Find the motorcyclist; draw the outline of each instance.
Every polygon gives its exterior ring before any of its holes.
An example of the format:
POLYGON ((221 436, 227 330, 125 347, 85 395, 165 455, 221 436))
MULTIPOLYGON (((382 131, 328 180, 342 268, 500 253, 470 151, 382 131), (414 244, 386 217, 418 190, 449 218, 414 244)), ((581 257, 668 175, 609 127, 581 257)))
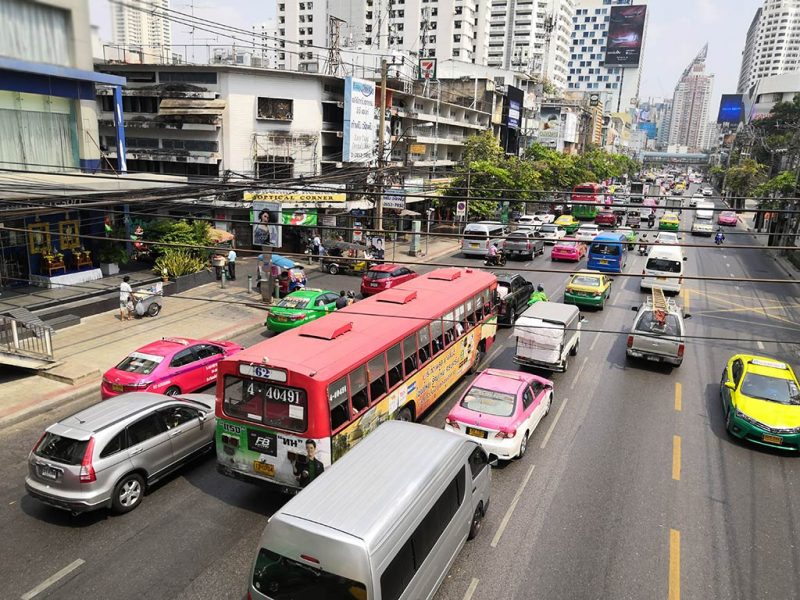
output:
POLYGON ((648 227, 651 228, 654 226, 655 222, 655 212, 651 211, 647 218, 648 222, 648 227))
POLYGON ((536 289, 531 295, 528 302, 529 306, 534 304, 539 301, 543 301, 547 302, 548 298, 544 290, 543 285, 539 284, 536 289))
POLYGON ((490 264, 496 264, 497 262, 498 252, 497 243, 490 243, 488 250, 487 262, 490 264))
POLYGON ((723 242, 725 238, 724 234, 721 229, 722 228, 719 228, 715 236, 715 244, 720 246, 723 242))
POLYGON ((643 256, 647 251, 648 248, 647 243, 647 235, 643 233, 640 238, 639 243, 638 253, 643 256))

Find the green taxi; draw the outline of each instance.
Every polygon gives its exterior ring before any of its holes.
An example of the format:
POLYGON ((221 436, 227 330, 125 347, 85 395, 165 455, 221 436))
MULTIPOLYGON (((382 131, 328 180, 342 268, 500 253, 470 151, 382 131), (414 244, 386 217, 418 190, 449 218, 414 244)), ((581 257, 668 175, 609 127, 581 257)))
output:
POLYGON ((570 279, 565 289, 563 304, 573 304, 579 306, 589 306, 598 308, 602 311, 606 301, 610 295, 611 279, 606 274, 593 270, 583 269, 571 275, 570 279))
POLYGON ((331 291, 309 288, 289 293, 274 307, 270 311, 265 324, 270 331, 277 332, 282 332, 314 320, 326 314, 335 310, 335 304, 339 294, 331 291))
POLYGON ((659 220, 659 230, 676 231, 679 229, 680 223, 678 215, 674 213, 666 212, 659 220))
POLYGON ((570 215, 560 215, 554 222, 555 225, 565 230, 567 234, 573 234, 579 227, 581 223, 574 216, 570 215))

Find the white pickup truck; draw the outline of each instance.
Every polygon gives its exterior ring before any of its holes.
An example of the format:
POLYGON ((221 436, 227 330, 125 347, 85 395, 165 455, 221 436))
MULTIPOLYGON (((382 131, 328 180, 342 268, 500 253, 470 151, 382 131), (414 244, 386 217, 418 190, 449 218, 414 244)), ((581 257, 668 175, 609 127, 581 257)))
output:
POLYGON ((516 339, 514 362, 520 365, 545 369, 553 371, 567 371, 569 363, 569 358, 577 354, 580 341, 580 324, 583 319, 577 306, 551 302, 539 301, 528 308, 518 317, 512 334, 516 339))

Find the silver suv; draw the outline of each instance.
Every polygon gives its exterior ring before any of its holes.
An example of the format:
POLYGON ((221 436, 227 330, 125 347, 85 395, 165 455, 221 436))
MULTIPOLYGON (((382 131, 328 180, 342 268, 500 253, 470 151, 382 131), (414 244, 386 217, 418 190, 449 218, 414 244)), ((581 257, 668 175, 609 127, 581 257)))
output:
POLYGON ((671 299, 666 299, 667 311, 657 311, 654 307, 653 300, 649 299, 639 307, 631 307, 637 314, 627 339, 627 347, 626 354, 629 359, 643 359, 655 362, 663 362, 679 367, 682 363, 685 351, 685 326, 684 319, 691 318, 689 314, 684 315, 681 308, 671 299))
POLYGON ((28 475, 25 482, 27 492, 44 503, 76 514, 101 508, 108 507, 119 513, 131 511, 141 503, 146 488, 191 459, 213 449, 215 425, 214 396, 201 394, 172 397, 146 392, 124 394, 96 404, 48 427, 28 456, 28 475))

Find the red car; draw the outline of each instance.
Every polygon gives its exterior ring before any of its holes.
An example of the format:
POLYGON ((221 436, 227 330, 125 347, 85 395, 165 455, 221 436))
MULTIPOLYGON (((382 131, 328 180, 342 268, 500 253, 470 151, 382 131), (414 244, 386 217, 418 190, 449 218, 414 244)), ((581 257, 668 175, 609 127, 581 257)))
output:
POLYGON ((551 251, 551 261, 565 261, 578 262, 586 255, 587 247, 585 243, 574 239, 564 238, 558 240, 551 251))
POLYGON ((722 211, 718 217, 718 224, 726 226, 736 226, 738 222, 737 212, 733 211, 722 211))
POLYGON ((362 278, 360 289, 362 296, 366 297, 380 292, 403 283, 418 276, 417 273, 402 265, 396 264, 381 264, 370 267, 366 274, 362 278))
POLYGON ((102 378, 101 389, 102 398, 107 399, 126 392, 143 391, 173 395, 192 392, 211 385, 216 381, 218 362, 242 350, 242 346, 228 341, 214 341, 183 338, 165 338, 149 344, 133 352, 115 367, 107 371, 102 378))
POLYGON ((616 216, 612 210, 606 209, 601 209, 596 216, 594 222, 599 226, 607 226, 614 227, 616 224, 616 216))

